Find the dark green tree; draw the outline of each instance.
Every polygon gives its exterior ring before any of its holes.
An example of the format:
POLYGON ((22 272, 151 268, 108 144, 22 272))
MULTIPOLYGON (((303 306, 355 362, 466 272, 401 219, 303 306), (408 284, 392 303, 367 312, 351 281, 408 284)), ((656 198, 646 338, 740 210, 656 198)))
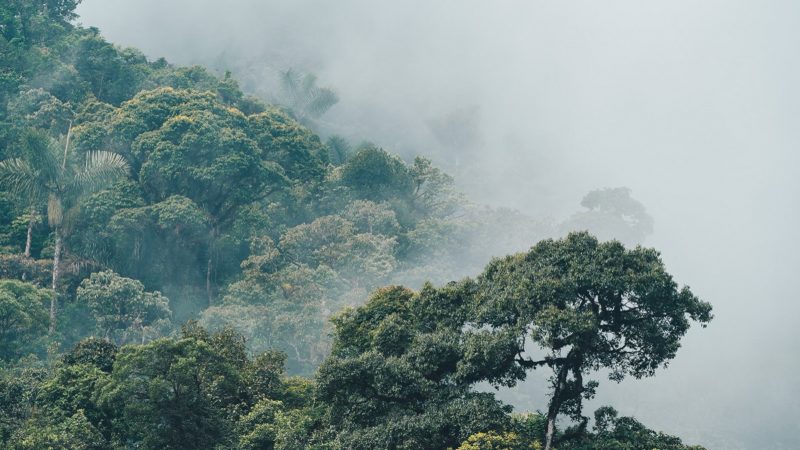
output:
POLYGON ((365 306, 345 311, 334 319, 335 337, 332 356, 323 363, 317 375, 317 398, 329 406, 331 424, 337 432, 337 441, 342 447, 357 449, 444 448, 457 446, 471 435, 478 432, 504 429, 509 423, 507 411, 492 395, 473 391, 473 384, 487 379, 491 363, 468 358, 473 348, 465 340, 464 323, 474 284, 467 282, 436 289, 429 285, 417 293, 401 287, 389 287, 376 291, 365 306))
POLYGON ((98 399, 100 407, 115 417, 112 425, 120 445, 134 445, 146 448, 181 449, 212 448, 230 438, 230 425, 226 419, 228 409, 240 401, 240 376, 236 362, 222 356, 207 342, 192 337, 176 340, 162 339, 140 346, 124 346, 118 354, 109 381, 99 388, 98 399))
POLYGON ((700 300, 686 287, 680 288, 665 268, 656 250, 639 247, 628 251, 617 241, 602 242, 585 232, 571 234, 564 239, 542 241, 528 252, 492 261, 479 279, 476 328, 491 327, 481 333, 503 348, 507 373, 523 376, 525 370, 548 366, 553 372, 547 416, 548 421, 545 448, 552 448, 556 418, 559 413, 566 413, 574 419, 582 418, 582 399, 592 397, 598 383, 584 379, 592 372, 602 368, 609 369, 609 379, 620 381, 628 374, 638 378, 652 375, 674 357, 692 320, 704 326, 712 319, 710 304, 700 300), (544 351, 544 357, 536 358, 525 352, 528 341, 544 351))

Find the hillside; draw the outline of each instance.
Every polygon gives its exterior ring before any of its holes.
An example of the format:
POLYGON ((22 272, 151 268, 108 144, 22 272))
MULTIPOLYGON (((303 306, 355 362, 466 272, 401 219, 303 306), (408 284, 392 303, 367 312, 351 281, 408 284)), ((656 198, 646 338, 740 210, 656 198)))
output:
POLYGON ((421 155, 408 162, 375 144, 316 134, 313 121, 336 99, 312 86, 313 78, 287 72, 289 88, 306 92, 290 105, 271 105, 243 93, 230 72, 220 77, 201 67, 180 67, 107 42, 97 29, 75 26, 75 0, 11 1, 0 6, 0 184, 0 324, 0 443, 12 449, 63 448, 407 448, 514 449, 547 447, 554 438, 558 449, 619 448, 692 449, 609 408, 598 409, 592 426, 582 412, 582 400, 592 398, 597 384, 587 378, 598 368, 610 368, 612 379, 647 376, 673 358, 690 323, 711 321, 710 306, 673 281, 654 250, 601 241, 585 232, 547 240, 573 228, 629 237, 630 245, 651 231, 653 221, 625 188, 595 191, 584 198, 583 210, 561 224, 473 204, 455 189, 453 179, 421 155), (531 370, 553 370, 555 379, 546 413, 516 413, 476 385, 513 386, 531 370), (513 252, 521 240, 535 246, 530 251, 490 261, 497 248, 513 252), (531 340, 550 355, 539 362, 530 357, 531 340))

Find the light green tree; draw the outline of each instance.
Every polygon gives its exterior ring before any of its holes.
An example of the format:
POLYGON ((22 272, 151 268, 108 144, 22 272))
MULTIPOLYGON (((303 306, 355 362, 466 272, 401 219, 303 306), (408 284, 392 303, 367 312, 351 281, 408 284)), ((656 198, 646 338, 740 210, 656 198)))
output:
POLYGON ((112 271, 96 272, 81 283, 76 296, 77 301, 87 304, 95 320, 100 334, 107 339, 112 339, 120 345, 129 343, 134 336, 138 335, 140 343, 144 343, 147 339, 158 335, 158 328, 168 326, 171 313, 168 304, 168 299, 159 292, 146 292, 141 282, 120 276, 112 271))

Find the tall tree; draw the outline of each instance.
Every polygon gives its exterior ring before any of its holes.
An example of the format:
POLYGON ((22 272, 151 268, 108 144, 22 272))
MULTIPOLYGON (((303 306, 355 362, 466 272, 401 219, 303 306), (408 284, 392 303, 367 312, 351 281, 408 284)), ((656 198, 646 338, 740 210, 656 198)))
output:
POLYGON ((712 319, 710 304, 700 300, 686 287, 680 288, 666 270, 657 250, 638 247, 629 251, 617 241, 601 242, 587 233, 571 233, 565 239, 541 241, 528 252, 493 261, 480 277, 477 298, 478 319, 474 325, 479 329, 488 327, 498 342, 516 341, 516 346, 505 347, 508 366, 511 373, 547 366, 552 370, 550 399, 547 412, 546 450, 552 449, 556 418, 559 413, 568 413, 574 420, 582 419, 582 400, 593 396, 597 381, 586 381, 585 376, 601 368, 608 368, 610 380, 621 381, 627 374, 639 378, 652 375, 676 355, 680 342, 693 320, 704 326, 712 319), (546 354, 542 359, 532 358, 525 348, 528 342, 534 343, 546 354))
POLYGON ((71 126, 62 147, 57 142, 40 132, 28 131, 24 138, 26 142, 24 154, 19 157, 0 161, 0 184, 19 195, 33 199, 47 199, 47 212, 48 222, 55 235, 55 244, 53 261, 52 286, 54 293, 50 306, 50 334, 55 330, 57 307, 57 291, 59 284, 64 232, 69 224, 69 219, 82 196, 105 187, 127 171, 127 163, 120 155, 106 151, 91 151, 80 157, 70 153, 71 126))

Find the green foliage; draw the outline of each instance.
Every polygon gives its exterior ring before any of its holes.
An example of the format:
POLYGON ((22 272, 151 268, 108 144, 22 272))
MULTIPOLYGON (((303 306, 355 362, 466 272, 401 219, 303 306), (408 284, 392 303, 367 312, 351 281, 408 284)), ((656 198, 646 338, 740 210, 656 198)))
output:
POLYGON ((100 450, 107 448, 102 436, 87 419, 81 410, 64 419, 50 421, 46 419, 31 420, 10 439, 9 448, 15 450, 37 450, 41 449, 64 450, 100 450))
MULTIPOLYGON (((368 291, 387 279, 398 264, 394 256, 395 239, 381 234, 359 233, 353 223, 339 216, 323 216, 310 223, 290 228, 282 235, 278 244, 265 236, 251 240, 250 256, 242 263, 245 278, 230 285, 222 305, 207 309, 203 314, 203 323, 213 329, 227 325, 235 328, 247 337, 254 349, 261 351, 271 348, 278 348, 290 355, 289 370, 294 373, 311 373, 327 354, 329 347, 327 320, 331 313, 346 305, 356 304, 368 291)), ((392 215, 378 209, 377 217, 369 218, 369 212, 360 215, 362 223, 367 224, 371 220, 376 224, 373 229, 392 225, 392 215)))
POLYGON ((138 347, 124 347, 120 350, 108 382, 101 387, 98 399, 102 408, 107 411, 116 411, 117 418, 113 421, 114 432, 128 442, 136 443, 146 448, 209 448, 223 441, 231 431, 225 419, 227 409, 240 401, 237 389, 239 378, 235 365, 219 357, 208 343, 194 339, 168 340, 163 339, 138 347), (138 401, 130 402, 134 397, 138 401))
POLYGON ((101 101, 116 105, 130 98, 139 90, 144 78, 143 68, 146 67, 147 62, 143 54, 132 49, 119 50, 96 34, 87 34, 76 45, 76 61, 74 66, 78 76, 83 80, 88 83, 93 94, 101 101))
POLYGON ((541 449, 540 443, 525 443, 517 434, 508 432, 500 434, 492 431, 485 433, 481 432, 470 436, 467 440, 462 443, 456 450, 512 450, 541 449))
POLYGON ((32 414, 39 386, 46 375, 45 371, 37 368, 31 368, 22 370, 0 370, 0 444, 7 444, 12 435, 19 429, 32 414))
POLYGON ((9 115, 20 123, 20 125, 49 130, 58 134, 66 134, 69 124, 74 115, 68 103, 64 103, 44 89, 38 88, 22 92, 8 104, 9 115))
POLYGON ((263 152, 264 157, 279 164, 291 180, 305 182, 321 181, 325 174, 325 164, 327 160, 327 151, 318 136, 279 109, 272 107, 261 113, 248 116, 249 135, 256 141, 263 152))
POLYGON ((414 189, 414 181, 411 171, 402 160, 371 144, 365 144, 347 162, 342 168, 341 177, 342 183, 352 189, 358 198, 376 201, 386 200, 394 196, 407 197, 411 195, 414 189))
POLYGON ((685 446, 679 438, 649 429, 632 417, 618 417, 617 411, 610 407, 602 407, 594 412, 595 422, 593 432, 581 431, 567 437, 558 447, 568 450, 616 450, 639 449, 679 450, 705 450, 701 446, 685 446))
POLYGON ((36 401, 38 408, 34 416, 37 422, 51 423, 56 422, 60 419, 66 419, 77 414, 83 415, 91 421, 93 427, 99 427, 105 430, 108 426, 104 412, 98 406, 95 394, 100 386, 107 382, 109 375, 94 366, 85 364, 75 364, 58 367, 51 376, 40 385, 36 401))
POLYGON ((52 296, 51 292, 37 287, 29 283, 9 280, 0 280, 0 359, 7 361, 13 360, 28 352, 38 352, 42 350, 42 340, 47 331, 47 325, 48 315, 46 307, 52 296))
POLYGON ((473 392, 470 387, 482 379, 463 377, 463 373, 481 370, 466 370, 465 349, 461 337, 464 331, 461 322, 457 318, 467 306, 463 301, 472 286, 469 282, 463 285, 451 285, 440 290, 429 286, 418 293, 399 287, 384 288, 375 292, 366 305, 354 310, 347 310, 335 318, 335 338, 332 356, 325 361, 317 374, 318 398, 330 406, 332 423, 338 431, 338 439, 346 448, 444 448, 457 445, 469 436, 477 432, 504 428, 508 423, 505 409, 491 395, 473 392))
POLYGON ((548 418, 552 426, 558 413, 563 412, 577 420, 582 417, 582 398, 592 398, 597 382, 584 380, 584 376, 600 368, 609 368, 609 378, 618 382, 627 375, 637 377, 652 376, 656 370, 674 357, 692 319, 705 326, 712 318, 710 305, 700 300, 686 287, 680 289, 665 268, 657 251, 640 247, 628 251, 617 241, 601 243, 587 233, 574 233, 561 240, 543 240, 528 252, 493 261, 479 278, 476 327, 491 326, 491 331, 482 333, 503 348, 504 365, 514 378, 523 378, 525 370, 547 365, 553 372, 548 418), (527 341, 535 343, 546 355, 539 360, 522 356, 527 341))
MULTIPOLYGON (((555 416, 562 412, 580 420, 582 399, 593 395, 596 383, 582 378, 598 368, 608 368, 612 378, 649 376, 673 357, 692 319, 704 324, 711 319, 710 308, 687 289, 679 290, 653 250, 599 242, 585 233, 540 243, 529 252, 492 261, 480 277, 414 291, 392 283, 444 282, 496 254, 556 233, 558 227, 511 212, 471 206, 454 188, 454 180, 422 156, 408 163, 372 143, 353 149, 344 138, 333 136, 325 143, 308 127, 339 100, 331 89, 317 87, 315 76, 287 70, 283 79, 284 110, 245 96, 230 72, 219 78, 203 67, 177 67, 105 41, 96 29, 72 25, 77 0, 9 0, 0 9, 0 276, 31 281, 0 280, 0 448, 229 448, 256 449, 536 448, 552 436, 555 416), (476 384, 512 385, 532 368, 553 368, 553 393, 547 414, 514 415, 490 393, 476 392, 476 384), (179 334, 165 338, 172 317, 177 323, 197 316, 206 328, 189 321, 179 334), (546 353, 543 360, 532 360, 525 351, 530 342, 546 353), (55 313, 62 306, 63 324, 55 334, 55 313), (45 340, 49 301, 51 337, 45 340), (51 230, 39 224, 45 210, 51 230), (60 346, 78 344, 61 356, 60 346), (59 295, 36 286, 49 284, 59 295)), ((652 231, 652 220, 626 188, 592 191, 581 204, 586 208, 560 227, 585 229, 637 243, 652 231)), ((599 411, 591 433, 584 422, 559 434, 559 448, 686 448, 675 438, 657 433, 608 409, 599 411)), ((431 126, 444 146, 470 148, 468 125, 476 115, 470 109, 431 126)))
POLYGON ((138 281, 122 277, 111 271, 96 272, 83 281, 76 294, 76 302, 87 303, 97 327, 98 334, 107 339, 112 339, 121 345, 131 341, 139 341, 144 342, 158 336, 160 330, 169 327, 169 318, 171 314, 168 304, 168 299, 162 296, 160 292, 145 292, 143 284, 138 281))
POLYGON ((279 401, 266 399, 260 401, 251 409, 249 413, 241 417, 237 424, 238 432, 240 436, 237 448, 244 450, 274 450, 278 431, 276 420, 276 416, 280 413, 283 408, 283 404, 279 401))
POLYGON ((343 137, 336 135, 329 137, 326 143, 330 159, 333 164, 340 165, 344 163, 350 156, 352 152, 352 149, 349 142, 343 137))
POLYGON ((89 337, 81 341, 72 348, 63 358, 63 362, 68 365, 85 365, 92 366, 104 372, 110 372, 118 351, 118 347, 111 342, 99 339, 93 337, 89 337))

